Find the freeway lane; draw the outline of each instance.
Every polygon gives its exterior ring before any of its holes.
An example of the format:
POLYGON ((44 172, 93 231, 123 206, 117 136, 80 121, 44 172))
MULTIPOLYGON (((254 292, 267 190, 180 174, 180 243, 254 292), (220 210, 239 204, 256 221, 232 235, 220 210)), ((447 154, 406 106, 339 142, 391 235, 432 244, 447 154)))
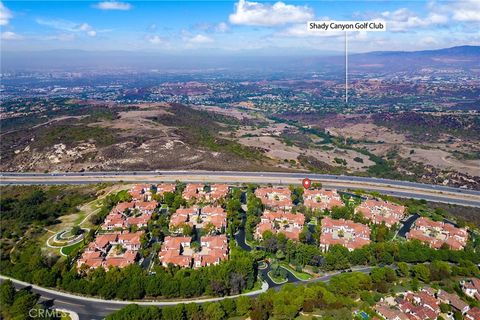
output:
POLYGON ((340 190, 353 189, 362 189, 372 191, 377 191, 382 193, 400 197, 422 199, 433 201, 468 206, 480 207, 480 191, 402 181, 362 177, 327 175, 299 173, 255 172, 209 171, 133 171, 129 172, 89 172, 75 173, 71 172, 63 173, 0 173, 0 185, 16 184, 21 185, 48 184, 83 184, 103 182, 116 182, 120 181, 133 183, 144 182, 156 183, 161 182, 170 182, 178 180, 189 182, 235 183, 290 184, 300 184, 302 179, 307 177, 314 181, 321 182, 326 188, 336 188, 340 190))
POLYGON ((23 173, 15 172, 4 172, 0 173, 0 178, 7 177, 88 177, 143 176, 155 176, 168 175, 183 176, 200 175, 221 176, 257 177, 276 178, 295 178, 302 179, 306 177, 312 180, 328 180, 345 181, 362 182, 401 186, 442 191, 451 191, 465 194, 480 195, 480 191, 471 190, 438 185, 433 185, 406 181, 377 178, 353 176, 303 173, 297 172, 290 173, 286 172, 250 172, 228 171, 181 170, 165 171, 158 170, 154 171, 110 171, 88 172, 65 172, 43 173, 27 172, 23 173))

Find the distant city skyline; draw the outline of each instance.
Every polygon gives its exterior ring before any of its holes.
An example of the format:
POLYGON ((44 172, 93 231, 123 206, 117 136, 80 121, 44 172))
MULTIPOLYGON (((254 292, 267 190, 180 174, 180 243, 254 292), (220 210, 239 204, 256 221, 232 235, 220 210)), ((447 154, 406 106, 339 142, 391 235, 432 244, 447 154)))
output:
POLYGON ((284 1, 272 2, 239 0, 235 1, 192 1, 188 2, 154 1, 6 1, 0 2, 0 18, 2 51, 28 51, 70 49, 79 49, 96 51, 120 50, 174 54, 217 52, 221 54, 233 54, 255 52, 266 54, 287 53, 302 54, 306 52, 333 51, 343 51, 343 34, 329 36, 307 33, 306 22, 313 19, 352 20, 382 19, 387 22, 387 32, 377 33, 352 33, 350 37, 350 49, 355 52, 363 52, 381 50, 417 50, 441 48, 460 45, 478 45, 480 41, 480 1, 366 1, 284 1))

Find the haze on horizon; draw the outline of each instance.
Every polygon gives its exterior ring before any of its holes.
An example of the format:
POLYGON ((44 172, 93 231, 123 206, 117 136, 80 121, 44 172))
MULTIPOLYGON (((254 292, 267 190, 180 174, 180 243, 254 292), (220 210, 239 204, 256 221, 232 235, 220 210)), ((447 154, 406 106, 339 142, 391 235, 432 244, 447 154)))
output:
POLYGON ((239 0, 206 2, 200 1, 181 2, 161 1, 71 1, 64 3, 49 1, 0 1, 1 53, 61 50, 83 50, 91 52, 109 52, 113 51, 160 54, 166 56, 205 56, 214 55, 234 56, 243 55, 276 56, 280 55, 303 56, 342 52, 344 45, 344 33, 323 35, 307 33, 306 22, 313 19, 352 20, 363 20, 380 19, 387 22, 387 32, 377 33, 353 32, 349 38, 350 52, 366 52, 384 50, 410 51, 451 47, 461 45, 477 45, 480 41, 480 2, 475 0, 414 2, 394 1, 343 1, 339 2, 295 1, 279 1, 275 2, 239 0))

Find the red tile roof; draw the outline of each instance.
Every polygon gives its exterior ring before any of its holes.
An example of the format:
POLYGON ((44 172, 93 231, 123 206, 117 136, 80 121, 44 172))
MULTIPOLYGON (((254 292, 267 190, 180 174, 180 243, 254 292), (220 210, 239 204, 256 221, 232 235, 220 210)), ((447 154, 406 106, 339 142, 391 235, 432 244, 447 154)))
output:
POLYGON ((204 185, 202 184, 187 184, 183 192, 182 196, 187 200, 196 199, 202 197, 202 194, 199 192, 203 191, 204 187, 204 185))
POLYGON ((194 207, 190 208, 181 208, 177 209, 175 213, 173 213, 170 219, 170 227, 178 227, 188 221, 192 221, 197 215, 198 217, 198 209, 197 207, 194 207))
POLYGON ((134 233, 127 233, 119 234, 118 237, 118 241, 126 244, 135 245, 137 246, 140 245, 141 241, 140 242, 141 236, 145 233, 142 231, 138 231, 134 233))
POLYGON ((456 294, 452 294, 445 291, 444 290, 440 290, 438 294, 438 297, 440 300, 450 304, 452 306, 458 310, 461 311, 465 310, 468 306, 468 304, 462 300, 456 294))
POLYGON ((223 208, 219 207, 205 206, 207 207, 202 208, 201 211, 201 216, 202 216, 206 219, 205 223, 211 223, 217 229, 221 229, 222 227, 226 227, 227 223, 227 215, 223 208))
POLYGON ((98 248, 104 248, 112 242, 115 242, 117 239, 118 234, 103 234, 103 235, 96 236, 95 243, 98 248))
POLYGON ((157 193, 161 195, 162 195, 167 192, 169 192, 174 193, 176 189, 176 185, 174 184, 168 184, 164 183, 166 184, 159 184, 157 187, 157 193))
POLYGON ((229 188, 228 185, 224 184, 214 184, 210 186, 211 190, 211 192, 206 196, 211 200, 217 200, 226 196, 228 193, 229 188))
POLYGON ((137 217, 130 217, 126 219, 127 224, 130 225, 135 225, 138 227, 142 227, 147 225, 149 220, 151 219, 151 215, 147 214, 143 214, 137 217))
POLYGON ((291 191, 287 188, 281 188, 279 187, 275 188, 266 187, 262 188, 258 188, 255 190, 255 194, 262 202, 266 206, 272 208, 283 208, 287 209, 293 206, 291 199, 291 191))
POLYGON ((128 209, 133 209, 135 206, 135 202, 131 201, 133 202, 122 202, 117 204, 112 210, 112 212, 117 213, 123 213, 128 209))
POLYGON ((339 194, 338 194, 336 190, 312 189, 306 189, 303 194, 304 204, 307 207, 313 209, 318 209, 322 210, 326 209, 330 210, 334 207, 343 207, 344 205, 339 194))
POLYGON ((355 209, 355 213, 360 213, 366 218, 377 224, 381 224, 383 222, 389 227, 397 223, 404 218, 405 214, 405 207, 403 206, 392 203, 386 201, 372 200, 371 199, 362 203, 357 207, 355 209))
POLYGON ((473 307, 466 313, 465 318, 469 320, 479 320, 480 318, 480 308, 478 307, 473 307))
POLYGON ((140 201, 136 203, 135 207, 141 211, 147 212, 151 212, 152 211, 158 206, 158 202, 156 201, 140 201))
POLYGON ((303 229, 305 219, 304 215, 299 213, 295 214, 278 211, 277 212, 265 211, 261 218, 261 222, 257 226, 255 236, 260 239, 267 230, 273 233, 282 233, 288 238, 294 240, 299 240, 299 236, 303 229), (275 227, 278 225, 278 228, 275 227))
POLYGON ((468 233, 466 229, 461 228, 457 228, 448 223, 440 222, 436 222, 424 217, 421 217, 415 221, 413 228, 406 235, 407 239, 416 239, 428 244, 433 248, 439 249, 444 243, 454 250, 460 250, 466 245, 468 238, 468 233))
POLYGON ((320 244, 322 248, 327 249, 332 245, 339 244, 351 250, 353 250, 364 246, 370 243, 370 229, 365 225, 348 220, 340 219, 336 220, 329 217, 324 217, 321 222, 321 228, 320 244))

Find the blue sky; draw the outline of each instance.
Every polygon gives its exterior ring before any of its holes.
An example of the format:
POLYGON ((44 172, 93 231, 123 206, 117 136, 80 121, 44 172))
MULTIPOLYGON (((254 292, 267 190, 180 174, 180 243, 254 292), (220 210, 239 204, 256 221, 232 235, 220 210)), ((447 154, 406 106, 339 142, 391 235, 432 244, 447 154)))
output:
POLYGON ((349 35, 351 51, 361 52, 377 50, 407 50, 428 49, 480 43, 480 0, 450 1, 306 1, 297 0, 273 2, 237 0, 233 1, 10 1, 0 2, 0 19, 2 50, 39 50, 62 49, 150 51, 167 53, 188 52, 224 52, 301 53, 317 51, 342 51, 344 38, 343 34, 311 34, 306 31, 306 20, 360 20, 379 19, 387 22, 387 32, 375 33, 353 33, 349 35))

